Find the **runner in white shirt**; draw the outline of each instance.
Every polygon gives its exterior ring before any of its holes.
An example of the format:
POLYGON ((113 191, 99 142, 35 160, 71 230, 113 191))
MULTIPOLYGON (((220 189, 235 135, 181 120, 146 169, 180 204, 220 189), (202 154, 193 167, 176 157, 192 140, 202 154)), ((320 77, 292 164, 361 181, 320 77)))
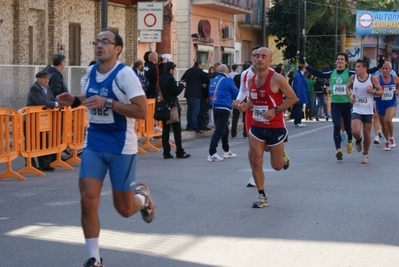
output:
POLYGON ((373 110, 373 100, 374 96, 380 96, 384 94, 377 78, 367 73, 369 63, 362 60, 358 60, 355 68, 356 74, 351 76, 346 89, 347 94, 350 95, 350 100, 353 105, 352 112, 352 119, 351 126, 352 134, 356 141, 356 149, 358 153, 362 151, 362 140, 363 138, 363 150, 362 163, 365 164, 369 163, 369 156, 368 154, 371 141, 370 133, 372 124, 373 110), (360 132, 362 125, 363 127, 363 136, 360 132), (352 91, 349 89, 353 88, 352 91))
POLYGON ((124 217, 130 217, 134 214, 140 212, 144 221, 150 223, 155 216, 156 208, 150 197, 150 192, 146 185, 136 183, 137 140, 134 130, 134 119, 147 119, 147 104, 145 94, 137 77, 131 68, 126 66, 117 60, 123 48, 123 40, 119 34, 110 30, 102 30, 93 42, 98 62, 88 69, 90 74, 85 89, 85 96, 74 96, 69 93, 64 93, 56 97, 61 105, 75 107, 83 103, 87 108, 89 120, 79 177, 79 186, 81 197, 81 220, 86 246, 90 256, 84 263, 83 267, 104 267, 103 261, 100 256, 99 243, 100 223, 98 212, 103 181, 108 172, 111 181, 114 206, 117 212, 124 217))
MULTIPOLYGON (((254 64, 254 60, 256 59, 256 51, 262 46, 255 46, 252 50, 251 59, 252 65, 246 70, 241 73, 241 77, 240 84, 239 93, 236 100, 233 104, 235 109, 236 107, 246 99, 248 99, 249 90, 248 87, 248 82, 250 79, 254 74, 255 68, 253 64, 254 64)), ((250 136, 248 133, 250 127, 252 123, 253 111, 249 110, 245 112, 245 115, 244 124, 246 135, 249 141, 250 136)), ((256 187, 255 181, 252 175, 251 176, 247 184, 247 187, 256 187)), ((247 152, 250 153, 250 151, 247 152)))

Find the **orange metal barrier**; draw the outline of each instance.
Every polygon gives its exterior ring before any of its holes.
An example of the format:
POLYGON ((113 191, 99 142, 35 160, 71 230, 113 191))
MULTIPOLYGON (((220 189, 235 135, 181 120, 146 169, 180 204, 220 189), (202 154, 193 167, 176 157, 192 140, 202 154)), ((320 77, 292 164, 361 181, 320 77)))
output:
POLYGON ((0 108, 0 139, 1 137, 0 146, 0 163, 6 163, 6 170, 0 174, 0 180, 6 178, 13 178, 19 180, 25 180, 25 178, 20 174, 12 170, 11 162, 18 157, 18 143, 17 145, 19 139, 17 134, 18 118, 17 113, 15 110, 8 108, 0 108), (14 146, 11 146, 13 142, 14 146), (10 124, 11 126, 11 132, 10 129, 10 124))
MULTIPOLYGON (((135 120, 135 131, 137 139, 143 137, 145 126, 145 121, 143 120, 135 120)), ((146 152, 141 146, 139 147, 138 148, 138 152, 142 154, 146 154, 149 152, 146 152)))
MULTIPOLYGON (((0 180, 9 177, 21 180, 26 180, 22 175, 26 173, 30 173, 45 177, 45 173, 33 167, 31 159, 35 157, 56 154, 56 160, 51 163, 51 167, 61 167, 71 170, 74 168, 68 164, 80 164, 81 160, 78 156, 78 150, 82 149, 85 138, 86 128, 89 123, 87 116, 87 110, 85 106, 81 106, 74 109, 68 108, 62 108, 50 109, 43 106, 33 106, 23 108, 17 111, 9 108, 4 108, 0 109, 0 136, 3 140, 0 144, 0 163, 6 163, 7 166, 6 171, 0 174, 0 180), (26 166, 18 172, 12 171, 10 162, 19 156, 26 158, 26 166), (68 146, 73 152, 73 157, 64 162, 61 158, 61 154, 68 146)), ((155 137, 161 137, 163 132, 156 132, 154 128, 155 122, 153 118, 155 107, 155 99, 147 99, 148 111, 148 115, 146 120, 136 120, 135 129, 137 138, 145 136, 145 143, 138 148, 139 153, 145 154, 149 153, 144 149, 150 149, 159 153, 158 147, 162 146, 162 141, 155 144, 151 144, 151 139, 155 137)), ((162 122, 158 121, 158 126, 163 127, 162 122)), ((171 147, 176 148, 175 144, 170 143, 171 147)))
POLYGON ((73 109, 68 108, 68 113, 70 114, 71 122, 71 134, 68 140, 68 147, 73 151, 72 157, 65 162, 71 164, 80 164, 81 160, 78 156, 78 150, 82 149, 84 144, 85 138, 86 128, 89 123, 87 115, 87 107, 83 105, 73 109))
POLYGON ((25 127, 20 127, 18 132, 20 137, 21 142, 19 144, 20 155, 26 159, 27 166, 20 170, 18 174, 32 173, 43 177, 45 174, 31 165, 31 158, 47 155, 56 154, 56 160, 51 163, 51 167, 62 167, 71 170, 74 168, 61 160, 61 152, 67 148, 67 141, 70 136, 70 113, 67 113, 67 109, 49 109, 43 106, 36 106, 23 108, 18 111, 19 121, 24 123, 25 127), (24 133, 24 128, 26 129, 26 136, 24 133), (25 142, 21 141, 25 139, 25 142))
MULTIPOLYGON (((159 149, 155 146, 151 144, 151 138, 162 136, 162 132, 156 132, 154 128, 155 121, 153 117, 154 116, 155 108, 155 100, 157 99, 147 99, 148 114, 146 119, 145 122, 143 135, 146 139, 144 144, 140 147, 143 149, 149 149, 159 153, 159 149)), ((161 127, 163 127, 159 124, 162 124, 160 121, 158 125, 161 127)))

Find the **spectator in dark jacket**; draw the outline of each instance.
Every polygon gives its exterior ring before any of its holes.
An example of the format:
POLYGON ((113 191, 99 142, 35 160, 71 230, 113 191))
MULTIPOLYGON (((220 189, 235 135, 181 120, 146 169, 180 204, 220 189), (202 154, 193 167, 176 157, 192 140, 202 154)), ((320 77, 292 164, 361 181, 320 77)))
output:
POLYGON ((66 65, 66 56, 62 54, 55 54, 53 57, 53 63, 52 61, 53 66, 47 66, 44 70, 50 73, 50 80, 49 85, 51 89, 51 91, 54 97, 56 97, 61 94, 68 91, 66 84, 65 84, 63 76, 61 72, 63 71, 66 65))
POLYGON ((203 96, 203 91, 206 90, 206 84, 208 81, 208 75, 202 70, 203 66, 201 61, 195 61, 194 66, 186 71, 181 78, 181 80, 186 82, 186 88, 184 96, 187 100, 187 130, 195 131, 200 134, 201 132, 198 126, 198 120, 200 112, 201 100, 203 96))
MULTIPOLYGON (((180 117, 180 106, 178 100, 178 96, 183 90, 185 86, 185 83, 181 82, 177 85, 174 75, 175 70, 176 66, 173 62, 166 62, 164 68, 164 72, 161 76, 159 82, 160 89, 164 100, 177 106, 179 110, 179 119, 180 117)), ((170 129, 172 126, 176 147, 176 158, 187 158, 192 155, 186 153, 182 147, 181 128, 181 121, 167 125, 165 120, 163 122, 162 143, 163 149, 163 153, 164 159, 169 159, 174 157, 170 152, 171 148, 169 143, 170 129)))
MULTIPOLYGON (((59 104, 55 98, 52 94, 49 87, 50 73, 47 71, 41 71, 36 74, 36 82, 32 84, 29 90, 27 97, 27 101, 26 106, 45 106, 50 108, 54 108, 59 106, 59 104)), ((43 156, 39 156, 38 159, 40 170, 44 171, 48 171, 53 172, 55 169, 50 166, 52 159, 52 155, 45 155, 43 156)), ((35 167, 37 166, 35 161, 32 157, 32 166, 35 167)), ((24 121, 24 132, 28 135, 28 131, 25 130, 26 126, 24 121)), ((47 134, 44 130, 41 134, 47 134)))
POLYGON ((149 83, 149 85, 146 92, 146 96, 148 99, 157 97, 157 92, 159 76, 159 71, 157 65, 156 65, 158 61, 158 54, 155 52, 150 52, 148 55, 148 61, 145 62, 144 69, 144 74, 147 79, 149 83))

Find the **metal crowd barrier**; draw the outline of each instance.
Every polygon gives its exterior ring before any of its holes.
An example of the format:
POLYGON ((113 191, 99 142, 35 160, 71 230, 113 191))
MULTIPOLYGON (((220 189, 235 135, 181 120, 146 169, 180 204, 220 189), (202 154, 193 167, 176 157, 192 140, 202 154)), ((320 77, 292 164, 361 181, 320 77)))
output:
MULTIPOLYGON (((18 180, 25 180, 23 174, 29 173, 45 177, 45 173, 32 166, 31 159, 40 156, 51 155, 55 155, 56 159, 51 163, 50 167, 61 167, 71 170, 74 168, 69 164, 80 164, 81 160, 78 156, 78 151, 82 149, 84 144, 86 129, 89 123, 87 117, 87 108, 83 105, 76 108, 59 108, 51 109, 44 106, 36 106, 26 107, 16 111, 10 108, 0 108, 0 136, 3 140, 0 145, 0 163, 6 163, 6 171, 0 174, 0 180, 6 178, 14 178, 18 180), (11 170, 11 162, 19 156, 24 157, 27 165, 17 172, 11 170), (72 157, 64 162, 60 154, 67 148, 71 149, 72 153, 72 157)), ((154 138, 162 136, 162 132, 156 132, 154 127, 156 122, 153 118, 155 107, 155 99, 147 99, 148 111, 147 120, 136 120, 135 127, 137 138, 144 137, 146 142, 139 149, 139 153, 146 154, 148 149, 159 152, 158 147, 162 146, 162 141, 152 144, 151 142, 154 138)), ((157 120, 158 126, 163 127, 162 122, 157 120)), ((170 143, 171 147, 175 148, 174 144, 170 143)))
POLYGON ((32 173, 41 176, 45 176, 44 173, 31 165, 31 159, 35 157, 55 154, 56 159, 49 165, 52 167, 62 167, 66 169, 72 170, 73 167, 61 160, 61 153, 67 148, 68 140, 70 137, 70 113, 67 112, 67 109, 59 109, 61 108, 50 109, 43 106, 36 106, 32 107, 26 107, 19 110, 18 113, 20 125, 18 133, 19 139, 19 154, 26 159, 26 165, 23 169, 19 171, 19 174, 32 173))
POLYGON ((10 108, 0 108, 0 138, 2 139, 0 143, 0 163, 6 163, 6 170, 0 174, 0 180, 6 178, 10 177, 19 180, 25 180, 25 178, 20 174, 12 170, 12 161, 18 157, 18 144, 16 147, 15 145, 18 139, 17 132, 17 126, 19 126, 17 112, 10 108))

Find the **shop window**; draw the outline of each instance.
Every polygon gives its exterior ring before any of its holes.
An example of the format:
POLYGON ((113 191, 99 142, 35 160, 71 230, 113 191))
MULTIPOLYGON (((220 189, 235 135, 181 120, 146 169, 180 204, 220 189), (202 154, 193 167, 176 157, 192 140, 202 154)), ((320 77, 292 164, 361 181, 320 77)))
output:
POLYGON ((198 60, 202 62, 204 72, 206 69, 207 71, 209 67, 208 54, 209 56, 208 52, 198 52, 197 50, 196 55, 196 60, 198 60))
POLYGON ((224 53, 222 55, 222 64, 224 64, 228 66, 231 66, 232 64, 232 54, 228 54, 224 53))

